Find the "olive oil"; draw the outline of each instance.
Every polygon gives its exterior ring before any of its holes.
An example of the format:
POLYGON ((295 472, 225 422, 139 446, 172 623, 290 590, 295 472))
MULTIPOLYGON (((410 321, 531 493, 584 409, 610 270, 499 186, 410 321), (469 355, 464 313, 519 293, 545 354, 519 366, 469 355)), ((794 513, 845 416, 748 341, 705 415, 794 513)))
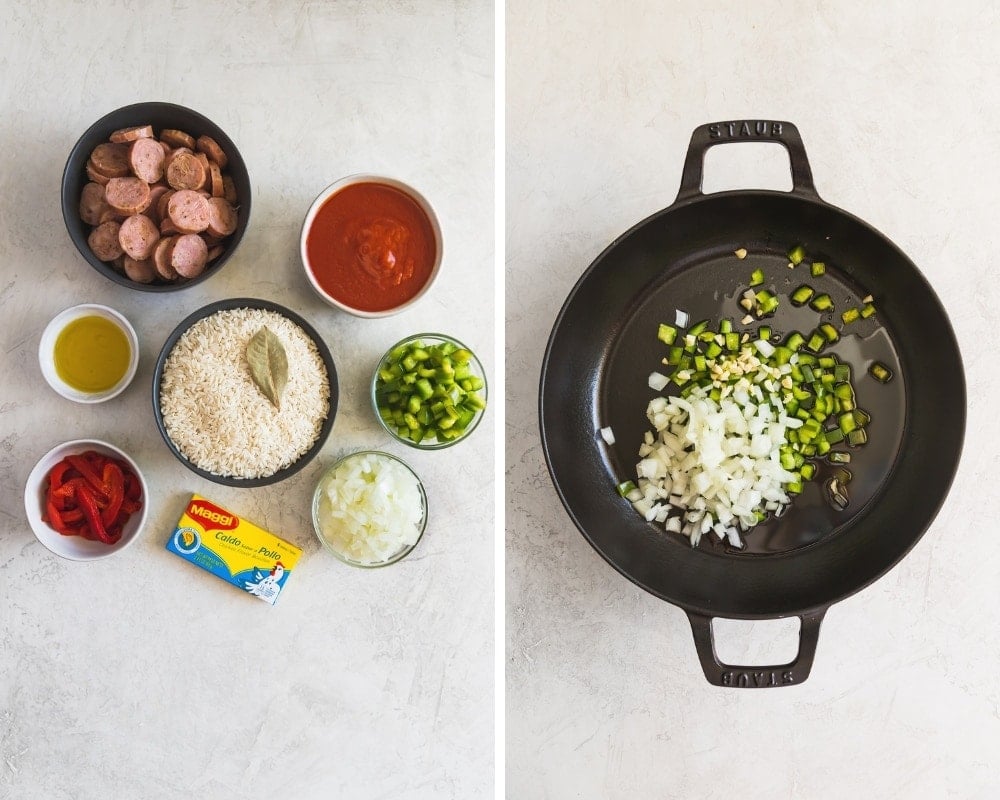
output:
POLYGON ((130 344, 125 334, 115 322, 99 315, 88 315, 73 320, 66 325, 56 339, 53 356, 56 373, 63 382, 77 391, 89 393, 106 392, 120 382, 127 372, 131 357, 130 344))

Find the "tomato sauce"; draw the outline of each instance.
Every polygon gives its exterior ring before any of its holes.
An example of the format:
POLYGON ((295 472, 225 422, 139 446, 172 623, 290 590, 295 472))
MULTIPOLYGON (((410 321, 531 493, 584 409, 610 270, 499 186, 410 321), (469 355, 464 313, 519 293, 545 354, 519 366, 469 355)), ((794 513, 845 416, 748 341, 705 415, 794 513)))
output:
POLYGON ((420 292, 430 277, 437 256, 434 231, 428 215, 409 195, 398 189, 381 183, 363 182, 347 186, 329 197, 319 209, 306 236, 306 250, 310 270, 320 287, 336 300, 354 309, 371 312, 385 311, 403 304, 420 292))

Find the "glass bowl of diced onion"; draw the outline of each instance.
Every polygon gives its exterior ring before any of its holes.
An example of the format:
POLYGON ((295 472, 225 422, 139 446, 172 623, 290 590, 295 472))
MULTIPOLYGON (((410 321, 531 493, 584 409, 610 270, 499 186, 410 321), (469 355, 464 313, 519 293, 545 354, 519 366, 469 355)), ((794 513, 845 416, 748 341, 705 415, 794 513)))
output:
POLYGON ((319 479, 313 496, 312 515, 314 530, 321 544, 346 565, 363 568, 377 568, 398 562, 411 552, 423 536, 428 516, 427 498, 422 483, 413 470, 402 460, 388 453, 368 450, 348 454, 332 464, 319 479))
POLYGON ((376 418, 384 429, 400 443, 423 450, 434 450, 449 447, 467 438, 477 427, 485 411, 488 389, 484 368, 472 349, 453 337, 437 333, 421 333, 404 338, 392 346, 379 361, 371 382, 371 402, 376 418))

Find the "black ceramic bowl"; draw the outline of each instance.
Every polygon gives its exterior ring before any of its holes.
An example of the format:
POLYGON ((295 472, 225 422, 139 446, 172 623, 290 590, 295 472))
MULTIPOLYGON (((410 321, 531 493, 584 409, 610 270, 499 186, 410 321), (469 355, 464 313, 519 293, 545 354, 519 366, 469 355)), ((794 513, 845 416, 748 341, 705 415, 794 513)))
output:
POLYGON ((251 188, 248 170, 241 155, 230 137, 213 122, 198 112, 179 105, 162 102, 145 102, 122 107, 105 115, 87 129, 70 152, 62 178, 61 201, 64 220, 71 239, 83 258, 96 270, 114 282, 133 289, 151 292, 167 292, 180 290, 198 283, 219 271, 236 250, 248 225, 251 207, 251 188), (224 252, 217 258, 196 278, 175 282, 156 282, 145 284, 134 282, 94 255, 87 242, 92 227, 82 221, 79 214, 79 203, 82 190, 87 181, 86 165, 92 151, 100 143, 109 141, 110 134, 120 128, 150 124, 157 136, 164 127, 181 130, 196 138, 204 134, 216 140, 227 156, 228 163, 224 172, 232 178, 238 198, 238 221, 236 231, 226 240, 224 252))
POLYGON ((270 301, 252 298, 234 298, 208 304, 189 315, 176 327, 166 340, 157 359, 153 377, 152 394, 152 405, 157 426, 168 448, 183 464, 197 474, 211 481, 228 486, 250 488, 274 484, 293 475, 309 463, 322 448, 332 428, 338 404, 339 390, 336 370, 330 351, 317 331, 304 319, 293 311, 270 301), (242 478, 219 475, 203 469, 186 458, 170 438, 165 426, 160 405, 161 393, 160 389, 165 362, 179 339, 194 323, 219 311, 245 308, 260 309, 278 313, 297 325, 314 341, 326 369, 329 383, 329 410, 317 438, 310 448, 294 463, 267 476, 254 478, 242 478))

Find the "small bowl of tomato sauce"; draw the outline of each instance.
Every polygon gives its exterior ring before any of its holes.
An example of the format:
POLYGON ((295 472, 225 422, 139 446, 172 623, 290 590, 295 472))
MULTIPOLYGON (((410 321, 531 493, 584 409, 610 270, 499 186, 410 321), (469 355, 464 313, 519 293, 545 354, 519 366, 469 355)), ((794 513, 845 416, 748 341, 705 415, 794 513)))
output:
POLYGON ((443 252, 441 229, 432 207, 419 192, 399 180, 368 174, 356 174, 338 180, 321 192, 307 212, 300 237, 300 254, 307 278, 319 296, 331 305, 358 316, 372 318, 392 315, 410 307, 426 293, 439 272, 443 252))

